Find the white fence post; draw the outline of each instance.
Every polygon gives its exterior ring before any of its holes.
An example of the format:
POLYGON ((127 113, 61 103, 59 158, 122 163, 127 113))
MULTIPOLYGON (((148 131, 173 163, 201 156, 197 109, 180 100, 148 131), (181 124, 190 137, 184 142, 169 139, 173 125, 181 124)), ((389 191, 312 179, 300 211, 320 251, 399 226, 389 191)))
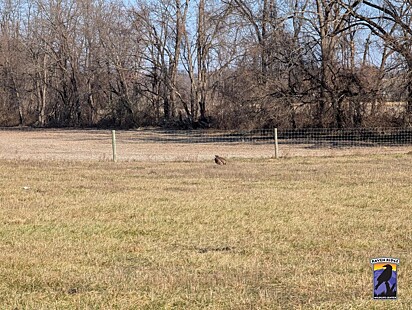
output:
POLYGON ((277 128, 274 128, 274 136, 275 152, 275 157, 276 159, 279 158, 279 154, 278 139, 278 132, 277 128))
POLYGON ((116 162, 117 161, 116 146, 116 139, 115 130, 112 130, 112 146, 113 158, 113 162, 116 162))

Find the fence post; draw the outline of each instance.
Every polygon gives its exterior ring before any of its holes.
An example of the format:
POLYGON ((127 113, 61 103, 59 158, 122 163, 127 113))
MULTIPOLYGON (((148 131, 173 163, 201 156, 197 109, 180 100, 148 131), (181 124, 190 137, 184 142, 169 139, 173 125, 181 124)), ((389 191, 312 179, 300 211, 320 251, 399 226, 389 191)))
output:
POLYGON ((274 128, 274 136, 275 152, 275 157, 276 159, 279 158, 279 154, 278 141, 278 132, 277 128, 274 128))
POLYGON ((115 130, 112 130, 112 146, 113 158, 113 162, 116 162, 117 161, 116 146, 116 139, 115 130))

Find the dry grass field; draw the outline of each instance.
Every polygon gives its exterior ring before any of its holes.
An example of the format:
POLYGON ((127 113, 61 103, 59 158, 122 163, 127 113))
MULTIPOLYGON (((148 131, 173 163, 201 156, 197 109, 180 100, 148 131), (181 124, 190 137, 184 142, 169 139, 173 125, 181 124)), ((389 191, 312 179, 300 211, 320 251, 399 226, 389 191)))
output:
POLYGON ((267 159, 233 159, 225 166, 214 165, 212 161, 178 162, 39 161, 19 159, 0 159, 0 304, 2 309, 412 309, 412 155, 385 155, 267 159), (400 257, 399 280, 399 299, 395 301, 372 301, 372 271, 368 260, 380 256, 400 257))

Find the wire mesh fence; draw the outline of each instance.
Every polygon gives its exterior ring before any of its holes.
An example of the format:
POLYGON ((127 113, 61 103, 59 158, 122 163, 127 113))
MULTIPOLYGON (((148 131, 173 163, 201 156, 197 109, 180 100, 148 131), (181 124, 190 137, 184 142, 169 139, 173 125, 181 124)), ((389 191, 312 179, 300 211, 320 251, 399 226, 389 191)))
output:
MULTIPOLYGON (((243 131, 195 130, 187 131, 179 130, 147 129, 123 130, 116 131, 116 149, 118 161, 193 161, 213 159, 215 154, 230 158, 266 158, 275 156, 275 141, 274 129, 267 129, 243 131)), ((279 128, 277 132, 279 156, 284 157, 307 156, 335 156, 361 154, 412 153, 412 128, 373 128, 339 129, 285 129, 279 128)), ((106 161, 112 160, 112 136, 110 130, 43 130, 8 130, 0 130, 0 158, 19 159, 95 160, 106 161)))
POLYGON ((332 156, 379 153, 406 153, 412 151, 412 128, 363 128, 341 129, 277 129, 275 141, 275 128, 244 131, 192 130, 145 130, 120 132, 118 136, 119 149, 123 149, 124 156, 137 160, 185 160, 189 161, 204 160, 212 158, 217 154, 229 157, 247 158, 266 157, 274 157, 278 155, 282 157, 307 156, 332 156), (125 154, 132 152, 135 151, 129 157, 125 154))
POLYGON ((252 144, 265 143, 273 143, 273 129, 258 129, 260 130, 238 131, 208 130, 144 130, 138 131, 136 135, 124 135, 124 141, 148 143, 168 143, 197 144, 234 143, 248 143, 252 144))
POLYGON ((279 130, 279 139, 286 144, 312 144, 313 147, 369 147, 392 146, 412 145, 412 128, 350 128, 348 129, 313 129, 279 130))
MULTIPOLYGON (((360 128, 338 129, 316 128, 309 128, 305 129, 277 129, 279 144, 312 144, 313 147, 366 147, 389 146, 396 146, 412 144, 412 128, 360 128)), ((169 143, 187 143, 191 144, 200 143, 242 143, 257 144, 274 143, 274 129, 257 129, 259 130, 239 131, 195 130, 144 130, 140 131, 134 136, 124 136, 124 141, 134 142, 169 143)))

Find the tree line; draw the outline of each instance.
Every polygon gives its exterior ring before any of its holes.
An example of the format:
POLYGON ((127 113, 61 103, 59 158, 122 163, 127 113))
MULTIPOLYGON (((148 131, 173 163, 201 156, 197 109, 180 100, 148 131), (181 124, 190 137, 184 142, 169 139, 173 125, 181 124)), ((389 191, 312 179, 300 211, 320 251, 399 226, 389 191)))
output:
POLYGON ((411 1, 386 0, 176 0, 0 0, 0 126, 77 127, 111 127, 170 126, 182 128, 214 127, 219 128, 260 128, 273 126, 287 128, 318 127, 408 126, 412 124, 412 7, 411 1))

